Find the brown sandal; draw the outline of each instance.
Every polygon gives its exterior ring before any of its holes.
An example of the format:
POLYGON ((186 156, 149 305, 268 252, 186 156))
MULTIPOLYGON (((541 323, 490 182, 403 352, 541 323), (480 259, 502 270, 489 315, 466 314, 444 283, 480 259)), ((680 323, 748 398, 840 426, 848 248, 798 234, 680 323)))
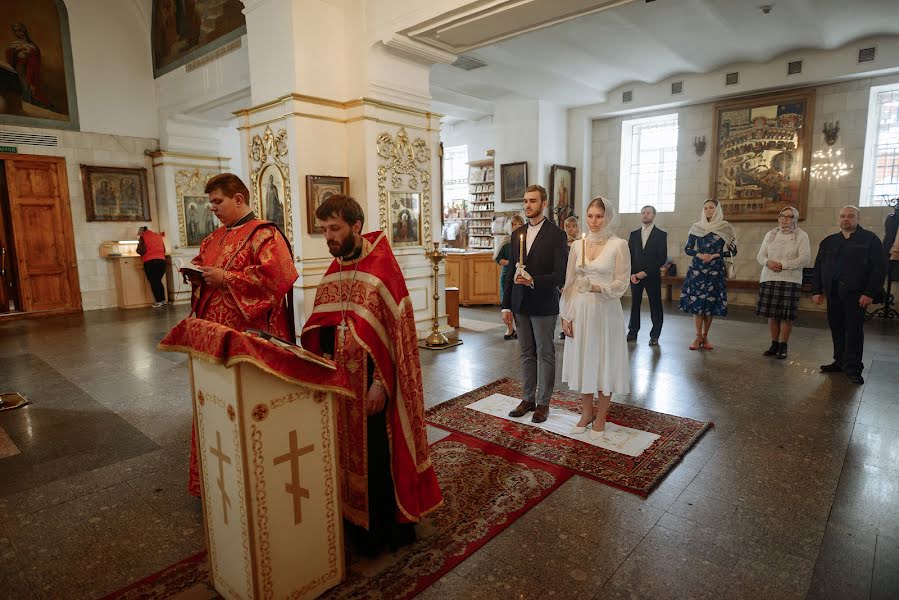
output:
POLYGON ((697 335, 693 343, 689 347, 690 350, 698 350, 703 347, 704 339, 702 336, 697 335))

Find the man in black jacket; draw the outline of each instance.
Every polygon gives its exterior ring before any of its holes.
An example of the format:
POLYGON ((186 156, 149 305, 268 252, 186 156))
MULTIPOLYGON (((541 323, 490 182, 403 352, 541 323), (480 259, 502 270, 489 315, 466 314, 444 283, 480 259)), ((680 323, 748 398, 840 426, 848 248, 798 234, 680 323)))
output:
POLYGON ((507 278, 502 303, 502 317, 508 327, 514 317, 519 340, 524 397, 521 402, 509 415, 517 418, 533 410, 532 422, 541 423, 547 419, 555 378, 555 356, 554 333, 559 313, 560 288, 564 283, 567 264, 567 235, 544 216, 547 200, 546 190, 540 185, 531 185, 525 190, 524 209, 527 224, 512 233, 510 252, 512 261, 523 264, 527 277, 516 272, 514 276, 507 278))
POLYGON ((859 226, 859 208, 852 206, 845 206, 840 210, 839 217, 840 232, 828 236, 821 242, 815 264, 812 300, 817 304, 822 304, 826 297, 828 323, 831 330, 834 348, 834 361, 830 364, 821 366, 821 372, 827 373, 844 371, 852 383, 863 384, 864 380, 862 376, 863 328, 866 307, 882 295, 886 264, 880 239, 874 233, 859 226))
POLYGON ((631 259, 631 313, 627 337, 628 341, 635 341, 640 327, 642 299, 644 288, 649 300, 652 325, 649 346, 657 346, 663 322, 663 313, 661 295, 661 277, 660 270, 667 260, 667 233, 654 226, 656 209, 648 204, 641 209, 641 217, 642 227, 631 232, 628 241, 631 259))

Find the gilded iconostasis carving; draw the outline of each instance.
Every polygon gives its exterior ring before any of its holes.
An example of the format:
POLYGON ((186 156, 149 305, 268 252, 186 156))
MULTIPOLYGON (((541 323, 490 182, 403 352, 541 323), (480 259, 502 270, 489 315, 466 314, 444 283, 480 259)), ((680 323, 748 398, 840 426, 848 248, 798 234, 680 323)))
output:
POLYGON ((268 125, 262 136, 257 134, 251 138, 249 150, 252 165, 251 178, 251 185, 256 197, 256 204, 254 208, 259 218, 273 222, 284 232, 290 243, 294 244, 293 231, 291 193, 288 163, 286 158, 288 150, 286 130, 279 130, 276 134, 268 125))
POLYGON ((431 151, 426 141, 421 138, 410 141, 404 128, 400 128, 395 137, 389 133, 382 133, 377 140, 377 153, 380 164, 378 168, 379 227, 387 233, 393 247, 410 247, 428 245, 431 241, 431 177, 430 173, 431 151))

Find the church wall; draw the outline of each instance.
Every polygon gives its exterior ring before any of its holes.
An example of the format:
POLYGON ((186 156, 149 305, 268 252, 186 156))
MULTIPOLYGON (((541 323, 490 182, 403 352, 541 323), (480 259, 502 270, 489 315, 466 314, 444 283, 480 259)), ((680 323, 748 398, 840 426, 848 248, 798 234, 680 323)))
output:
MULTIPOLYGON (((102 242, 110 240, 135 240, 138 226, 146 225, 157 231, 159 222, 156 200, 156 189, 153 170, 149 159, 143 152, 156 149, 158 145, 157 139, 92 133, 70 132, 3 127, 10 130, 57 135, 59 139, 58 147, 33 146, 21 144, 17 146, 18 154, 27 154, 65 157, 80 288, 84 311, 117 306, 115 284, 111 261, 99 257, 99 248, 102 242), (82 185, 80 168, 81 164, 119 167, 146 168, 151 219, 149 222, 87 222, 85 201, 82 185)), ((176 236, 178 232, 167 232, 168 244, 176 236)))
POLYGON ((142 15, 132 2, 110 2, 106 0, 66 1, 72 44, 73 63, 81 131, 139 138, 158 138, 156 90, 153 83, 149 25, 148 16, 142 15))
MULTIPOLYGON (((871 86, 899 83, 899 74, 859 79, 815 87, 816 94, 813 124, 811 168, 830 161, 827 157, 815 156, 815 152, 842 151, 842 159, 850 165, 847 175, 838 179, 810 178, 807 208, 800 225, 810 236, 813 262, 820 240, 837 230, 836 220, 841 206, 858 205, 870 91, 871 86), (839 138, 833 146, 828 146, 821 131, 824 121, 838 121, 840 125, 839 138)), ((602 195, 617 203, 619 199, 621 131, 621 121, 630 118, 677 113, 679 126, 678 159, 675 212, 658 214, 656 223, 669 234, 669 254, 677 264, 679 274, 683 274, 690 258, 682 252, 690 226, 698 219, 702 202, 710 197, 709 182, 712 165, 711 144, 702 156, 697 156, 693 146, 694 136, 705 136, 708 142, 713 134, 714 103, 710 102, 664 110, 593 120, 592 132, 590 196, 602 195)), ((756 256, 764 234, 776 225, 772 222, 746 222, 734 223, 738 239, 737 279, 758 279, 761 271, 756 256)), ((861 208, 861 225, 883 236, 883 221, 891 208, 861 208)), ((755 292, 733 292, 728 294, 731 304, 755 305, 755 292)), ((624 214, 619 234, 623 236, 640 225, 639 214, 624 214)), ((821 309, 804 298, 802 308, 821 309)))
POLYGON ((109 2, 105 0, 66 1, 72 46, 73 63, 81 131, 64 131, 51 129, 4 126, 7 131, 56 135, 59 141, 57 148, 17 144, 18 154, 65 156, 82 303, 85 310, 117 306, 114 279, 110 261, 99 257, 99 246, 105 240, 136 239, 136 229, 143 224, 158 229, 158 217, 153 173, 149 159, 143 152, 158 148, 157 100, 153 80, 148 17, 133 2, 109 2), (80 168, 81 164, 105 166, 146 168, 151 217, 151 222, 87 222, 80 168))
POLYGON ((445 148, 460 145, 467 145, 469 161, 487 159, 486 151, 495 149, 495 134, 494 119, 492 115, 475 121, 460 121, 447 125, 442 125, 440 136, 445 148))

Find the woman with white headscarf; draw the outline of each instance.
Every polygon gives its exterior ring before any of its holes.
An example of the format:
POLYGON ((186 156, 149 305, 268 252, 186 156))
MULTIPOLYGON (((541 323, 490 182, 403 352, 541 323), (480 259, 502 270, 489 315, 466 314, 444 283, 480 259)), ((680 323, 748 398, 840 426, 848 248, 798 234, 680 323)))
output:
POLYGON ((695 338, 689 349, 696 350, 701 348, 712 349, 715 347, 708 341, 708 334, 714 316, 727 316, 727 305, 726 282, 724 258, 735 256, 737 252, 736 236, 733 227, 723 217, 723 212, 718 200, 711 199, 704 202, 699 219, 689 230, 684 252, 693 258, 687 270, 680 299, 680 309, 694 315, 695 338))
POLYGON ((798 228, 799 212, 795 207, 787 206, 778 215, 778 227, 766 233, 756 259, 762 266, 756 314, 767 317, 771 339, 771 347, 762 354, 784 360, 787 355, 787 346, 793 323, 797 319, 802 279, 802 269, 810 262, 810 246, 808 234, 798 228))
POLYGON ((611 202, 597 196, 588 204, 585 219, 589 232, 587 236, 573 242, 570 248, 565 283, 560 308, 563 332, 566 336, 563 358, 562 381, 568 383, 570 389, 581 393, 582 411, 580 420, 571 433, 588 433, 591 440, 598 440, 603 437, 607 413, 613 393, 628 394, 630 376, 624 317, 619 299, 629 287, 630 267, 630 255, 627 242, 615 235, 618 219, 611 202), (593 398, 598 393, 598 406, 594 409, 593 398))

